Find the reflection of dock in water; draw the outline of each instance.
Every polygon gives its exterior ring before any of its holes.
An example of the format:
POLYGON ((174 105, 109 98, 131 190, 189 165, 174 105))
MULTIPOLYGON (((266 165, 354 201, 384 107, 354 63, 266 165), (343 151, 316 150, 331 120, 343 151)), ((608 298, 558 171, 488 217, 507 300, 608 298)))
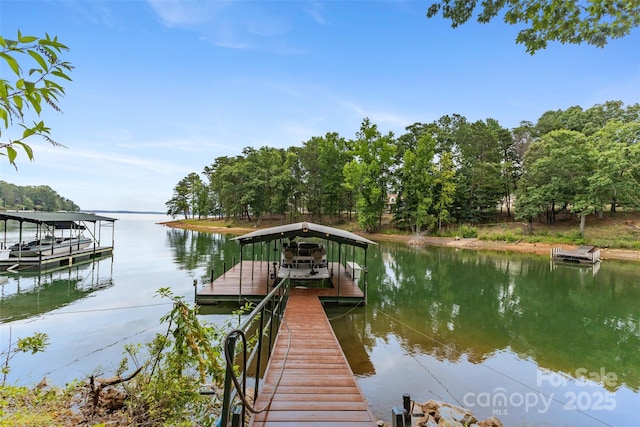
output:
POLYGON ((0 280, 0 322, 5 322, 29 318, 63 307, 84 298, 97 291, 113 286, 111 269, 105 274, 100 274, 100 261, 92 261, 85 263, 57 269, 53 271, 36 273, 14 273, 8 276, 0 276, 4 280, 0 280))
POLYGON ((563 262, 557 262, 551 261, 550 266, 550 272, 559 269, 571 269, 576 270, 582 272, 590 272, 594 277, 598 272, 600 268, 601 264, 600 262, 590 264, 573 263, 563 262))

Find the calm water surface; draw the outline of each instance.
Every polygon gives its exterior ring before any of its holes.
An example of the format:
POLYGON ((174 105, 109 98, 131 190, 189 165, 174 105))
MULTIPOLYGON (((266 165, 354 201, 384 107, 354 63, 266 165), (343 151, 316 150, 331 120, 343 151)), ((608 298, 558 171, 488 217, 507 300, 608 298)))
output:
MULTIPOLYGON (((403 392, 420 402, 434 398, 470 408, 482 419, 496 414, 507 426, 624 426, 637 424, 640 399, 640 269, 636 263, 604 261, 598 270, 563 267, 552 269, 546 257, 493 254, 437 248, 417 250, 400 245, 384 244, 369 250, 369 299, 367 308, 327 308, 332 324, 361 387, 376 417, 389 421, 392 406, 400 406, 403 392)), ((224 236, 168 228, 155 224, 168 218, 156 215, 117 214, 114 256, 94 263, 39 275, 0 276, 0 347, 5 348, 11 332, 14 339, 37 331, 49 333, 51 344, 43 354, 15 357, 8 381, 33 385, 45 376, 52 382, 60 384, 92 374, 112 374, 122 357, 123 343, 145 342, 164 329, 158 319, 172 308, 169 302, 154 296, 159 287, 171 287, 174 293, 193 302, 194 282, 207 282, 211 268, 220 273, 223 260, 229 265, 238 254, 237 244, 224 236)), ((202 315, 212 323, 223 323, 228 315, 202 315)))

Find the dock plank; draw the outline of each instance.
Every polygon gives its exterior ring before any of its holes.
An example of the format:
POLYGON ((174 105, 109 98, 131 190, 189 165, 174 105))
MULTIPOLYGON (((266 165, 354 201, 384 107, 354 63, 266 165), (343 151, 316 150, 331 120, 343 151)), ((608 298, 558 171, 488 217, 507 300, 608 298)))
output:
POLYGON ((253 416, 250 423, 251 427, 284 427, 301 426, 306 427, 325 426, 334 427, 351 426, 355 427, 375 425, 373 417, 333 332, 318 297, 299 290, 292 290, 285 312, 284 321, 281 325, 256 404, 257 408, 265 407, 271 398, 271 404, 267 411, 253 416))

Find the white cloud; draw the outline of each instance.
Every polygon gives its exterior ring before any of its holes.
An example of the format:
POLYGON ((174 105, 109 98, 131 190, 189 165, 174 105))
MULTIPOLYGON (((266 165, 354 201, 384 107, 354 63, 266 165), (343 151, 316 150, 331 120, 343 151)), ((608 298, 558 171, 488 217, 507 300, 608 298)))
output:
POLYGON ((281 55, 295 55, 304 53, 304 49, 294 46, 294 42, 287 39, 293 28, 290 14, 283 13, 281 9, 272 6, 276 3, 266 2, 217 1, 148 0, 151 7, 164 25, 170 28, 186 28, 197 32, 201 40, 216 46, 230 49, 253 50, 262 50, 281 55))
POLYGON ((404 128, 420 120, 416 117, 401 115, 395 112, 391 112, 377 109, 376 107, 362 106, 355 101, 345 100, 337 100, 336 103, 347 110, 352 112, 352 116, 355 116, 359 119, 369 118, 373 124, 377 124, 381 133, 386 133, 389 128, 396 133, 404 130, 404 128))
POLYGON ((76 150, 62 149, 49 146, 40 147, 35 151, 36 161, 44 167, 50 167, 54 164, 56 169, 63 171, 80 171, 95 172, 103 169, 113 171, 123 167, 134 168, 136 173, 140 173, 140 170, 147 170, 155 173, 168 174, 174 173, 183 169, 173 162, 169 161, 154 159, 150 157, 143 157, 126 155, 119 153, 105 151, 85 150, 76 150))
POLYGON ((149 5, 167 27, 194 27, 212 20, 222 12, 222 11, 233 3, 232 1, 203 1, 191 0, 187 1, 179 0, 148 0, 149 5))
POLYGON ((323 15, 323 6, 320 2, 316 1, 311 1, 304 10, 307 14, 312 17, 315 22, 322 25, 326 24, 326 21, 323 15))

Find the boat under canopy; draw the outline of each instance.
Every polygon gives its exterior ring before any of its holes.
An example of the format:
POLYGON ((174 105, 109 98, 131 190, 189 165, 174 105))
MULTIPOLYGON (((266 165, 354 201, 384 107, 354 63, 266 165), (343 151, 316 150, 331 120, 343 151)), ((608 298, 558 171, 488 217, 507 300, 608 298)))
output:
POLYGON ((54 212, 12 211, 10 212, 0 212, 0 220, 4 221, 4 236, 1 242, 0 267, 12 269, 24 266, 35 267, 39 269, 63 263, 71 264, 75 260, 82 258, 91 258, 112 252, 114 239, 114 229, 113 225, 116 219, 83 212, 54 212), (7 242, 7 225, 8 221, 19 222, 18 241, 7 242), (106 245, 101 244, 103 222, 111 228, 111 238, 106 245), (34 224, 25 230, 24 224, 34 224), (31 235, 35 227, 35 236, 31 235), (29 236, 25 237, 28 231, 29 236), (87 236, 82 235, 87 232, 87 236))
POLYGON ((211 281, 201 289, 196 289, 195 300, 198 305, 217 304, 221 302, 259 302, 268 295, 272 288, 283 280, 289 280, 289 286, 316 295, 325 303, 331 303, 357 305, 362 303, 366 304, 367 292, 367 248, 376 243, 366 238, 347 231, 308 222, 301 222, 256 230, 246 234, 232 238, 240 244, 240 261, 233 260, 233 265, 229 270, 223 262, 222 276, 214 277, 212 269, 211 281), (362 266, 355 261, 358 248, 364 253, 358 258, 364 262, 362 266))

